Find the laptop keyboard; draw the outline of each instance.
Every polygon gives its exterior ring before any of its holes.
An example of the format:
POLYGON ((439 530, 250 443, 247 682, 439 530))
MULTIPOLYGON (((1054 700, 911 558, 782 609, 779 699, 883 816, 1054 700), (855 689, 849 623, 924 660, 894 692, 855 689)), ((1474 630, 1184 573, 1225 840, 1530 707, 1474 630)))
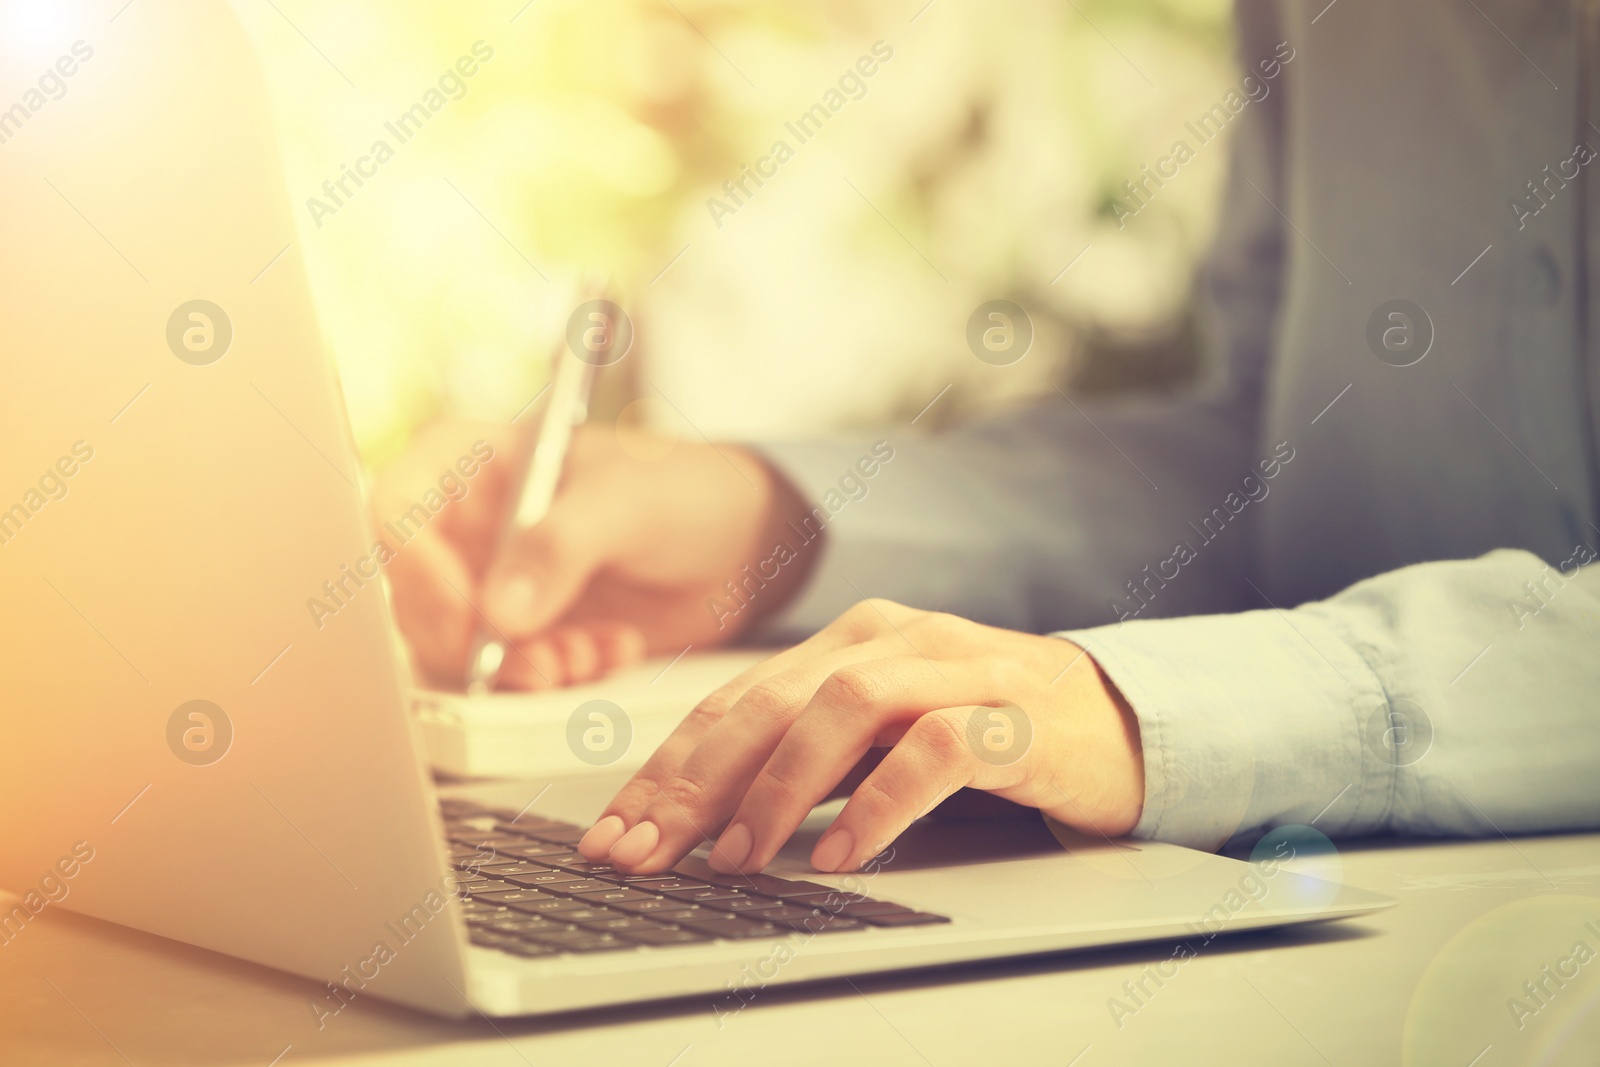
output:
POLYGON ((585 859, 575 848, 585 828, 535 815, 492 809, 448 798, 441 802, 453 870, 451 879, 473 943, 523 957, 633 950, 652 947, 813 934, 856 932, 949 922, 948 918, 809 882, 759 874, 743 875, 714 873, 702 862, 690 861, 693 870, 631 876, 585 859))

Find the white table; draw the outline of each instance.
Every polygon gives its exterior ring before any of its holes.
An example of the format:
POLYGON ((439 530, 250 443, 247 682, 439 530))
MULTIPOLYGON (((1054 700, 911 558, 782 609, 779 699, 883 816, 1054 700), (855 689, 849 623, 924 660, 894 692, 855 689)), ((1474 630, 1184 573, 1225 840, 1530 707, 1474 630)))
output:
POLYGON ((1399 1064, 1409 1020, 1415 1062, 1481 1067, 1522 1062, 1534 1049, 1567 1044, 1544 1063, 1600 1063, 1600 960, 1566 966, 1578 975, 1559 988, 1548 981, 1548 1002, 1517 1031, 1506 1003, 1546 964, 1557 968, 1580 938, 1600 953, 1600 937, 1580 925, 1585 914, 1600 932, 1600 834, 1456 843, 1356 843, 1342 849, 1346 882, 1397 896, 1400 906, 1365 920, 1219 939, 1152 993, 1119 1030, 1107 1002, 1151 965, 1170 956, 1170 947, 1130 948, 797 990, 769 989, 720 1028, 708 1004, 696 1002, 608 1011, 550 1021, 448 1023, 369 1000, 358 1001, 319 1033, 306 1006, 314 983, 52 908, 0 953, 0 1064, 257 1065, 302 1063, 499 1065, 638 1064, 648 1067, 829 1062, 924 1065, 993 1064, 1266 1063, 1399 1064))

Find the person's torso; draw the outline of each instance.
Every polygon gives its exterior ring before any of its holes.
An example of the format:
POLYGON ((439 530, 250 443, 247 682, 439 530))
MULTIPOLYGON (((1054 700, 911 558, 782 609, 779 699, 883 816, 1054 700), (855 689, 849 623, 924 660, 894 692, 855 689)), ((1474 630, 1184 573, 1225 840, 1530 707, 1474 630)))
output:
POLYGON ((1274 205, 1286 220, 1284 285, 1265 397, 1262 449, 1287 441, 1296 451, 1259 517, 1256 571, 1265 591, 1281 604, 1323 597, 1365 577, 1423 560, 1471 557, 1499 547, 1525 548, 1558 563, 1580 543, 1600 545, 1596 520, 1596 339, 1584 324, 1595 288, 1594 252, 1600 245, 1600 110, 1590 105, 1597 56, 1584 57, 1581 9, 1569 0, 1477 0, 1473 3, 1284 0, 1279 31, 1296 52, 1282 79, 1284 181, 1274 205))

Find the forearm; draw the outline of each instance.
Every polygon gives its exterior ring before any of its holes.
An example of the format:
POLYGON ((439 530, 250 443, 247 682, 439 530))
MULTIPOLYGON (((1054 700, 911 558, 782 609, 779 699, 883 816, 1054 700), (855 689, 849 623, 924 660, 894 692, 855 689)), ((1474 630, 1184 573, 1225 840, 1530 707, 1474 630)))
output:
POLYGON ((877 596, 1032 633, 1111 620, 1234 609, 1237 571, 1256 512, 1249 499, 1270 493, 1273 477, 1292 475, 1270 449, 1256 457, 1249 403, 1228 398, 1093 406, 1053 405, 937 435, 888 433, 881 438, 762 446, 763 453, 799 490, 821 535, 813 578, 771 625, 786 635, 811 633, 863 596, 877 596), (1231 493, 1245 505, 1190 559, 1174 561, 1175 544, 1200 542, 1190 526, 1223 505, 1231 493), (879 452, 871 477, 860 474, 859 461, 879 452))

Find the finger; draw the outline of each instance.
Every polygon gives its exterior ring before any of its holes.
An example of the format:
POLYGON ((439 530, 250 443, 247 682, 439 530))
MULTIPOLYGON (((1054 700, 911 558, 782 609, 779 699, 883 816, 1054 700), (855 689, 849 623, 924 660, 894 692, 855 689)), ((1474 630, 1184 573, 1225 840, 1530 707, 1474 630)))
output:
POLYGON ((531 640, 509 643, 506 658, 495 678, 495 686, 500 689, 537 691, 594 680, 614 670, 641 661, 644 651, 643 639, 637 627, 624 623, 587 623, 576 625, 564 625, 531 640))
POLYGON ((547 515, 534 526, 514 533, 483 579, 482 603, 485 614, 496 627, 515 639, 527 639, 539 635, 570 610, 610 552, 610 523, 605 508, 595 505, 593 493, 578 491, 558 497, 547 515))
POLYGON ((602 673, 607 673, 639 663, 645 656, 645 641, 643 632, 635 624, 622 622, 596 622, 587 624, 600 655, 602 673))
POLYGON ((394 613, 421 669, 433 679, 458 684, 463 673, 477 618, 468 596, 473 583, 465 564, 449 544, 431 530, 423 529, 397 549, 387 565, 394 613))
POLYGON ((565 684, 565 675, 562 660, 551 642, 543 638, 507 642, 505 658, 494 680, 496 689, 520 691, 540 691, 555 688, 565 684))
POLYGON ((594 825, 578 844, 579 851, 593 862, 608 858, 612 847, 635 823, 665 782, 682 766, 684 761, 710 730, 749 687, 782 670, 784 664, 794 661, 799 645, 751 666, 697 704, 610 802, 594 825))
POLYGON ((751 687, 804 661, 807 657, 843 645, 847 640, 832 624, 807 639, 746 669, 698 703, 605 808, 601 817, 579 843, 579 851, 594 861, 609 858, 611 848, 634 826, 665 783, 675 775, 698 744, 751 687))
POLYGON ((928 708, 968 701, 984 687, 974 671, 948 662, 940 667, 918 656, 895 656, 845 665, 822 680, 813 697, 752 780, 710 862, 719 870, 758 870, 768 864, 800 824, 875 743, 894 739, 928 708), (747 841, 750 847, 741 855, 737 854, 747 841))
POLYGON ((843 810, 813 848, 812 865, 821 872, 852 871, 881 851, 915 821, 965 785, 983 789, 1005 788, 1024 780, 1029 754, 1010 765, 998 766, 977 757, 971 747, 969 726, 975 709, 966 707, 938 709, 918 718, 870 776, 855 791, 843 810))
POLYGON ((563 684, 572 685, 590 681, 598 677, 601 671, 601 659, 597 643, 592 635, 585 627, 561 626, 550 632, 548 639, 558 657, 563 675, 563 684))
POLYGON ((667 868, 719 832, 754 777, 825 678, 848 662, 873 655, 872 646, 852 645, 806 659, 749 687, 706 733, 676 772, 664 779, 643 814, 609 853, 613 863, 632 874, 667 868))

